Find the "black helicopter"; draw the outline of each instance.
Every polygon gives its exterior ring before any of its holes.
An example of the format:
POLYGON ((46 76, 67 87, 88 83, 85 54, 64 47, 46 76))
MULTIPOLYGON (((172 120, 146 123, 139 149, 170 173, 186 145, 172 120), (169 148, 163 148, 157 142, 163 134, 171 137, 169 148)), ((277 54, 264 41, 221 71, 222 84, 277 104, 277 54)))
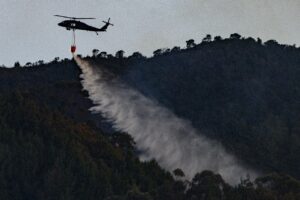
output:
POLYGON ((77 30, 81 30, 97 32, 96 33, 98 36, 98 32, 105 32, 110 25, 112 26, 114 25, 110 23, 110 19, 109 17, 108 21, 102 21, 106 24, 103 27, 99 28, 94 27, 77 20, 96 19, 94 18, 83 18, 71 17, 59 15, 55 15, 53 16, 59 17, 71 19, 72 20, 66 20, 59 23, 57 24, 60 26, 64 27, 68 30, 73 30, 73 31, 77 30))

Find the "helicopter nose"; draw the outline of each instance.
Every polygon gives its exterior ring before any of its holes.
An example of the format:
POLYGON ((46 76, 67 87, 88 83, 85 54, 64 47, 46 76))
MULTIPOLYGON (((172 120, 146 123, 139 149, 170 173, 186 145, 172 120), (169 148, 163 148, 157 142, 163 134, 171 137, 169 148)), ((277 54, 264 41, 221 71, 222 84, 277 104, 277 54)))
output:
POLYGON ((63 26, 63 22, 59 22, 61 23, 58 23, 58 26, 63 26))

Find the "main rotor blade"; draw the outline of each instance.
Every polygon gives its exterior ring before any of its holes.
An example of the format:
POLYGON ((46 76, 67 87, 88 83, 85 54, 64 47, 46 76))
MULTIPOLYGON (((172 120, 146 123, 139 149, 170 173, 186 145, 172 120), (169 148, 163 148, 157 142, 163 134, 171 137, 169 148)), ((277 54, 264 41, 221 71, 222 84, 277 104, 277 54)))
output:
POLYGON ((94 18, 81 18, 75 17, 71 17, 60 15, 55 15, 53 16, 59 17, 71 19, 96 19, 94 18))
POLYGON ((55 15, 53 16, 65 18, 73 19, 73 17, 64 16, 60 15, 55 15))
POLYGON ((77 19, 97 19, 95 18, 74 18, 77 19))

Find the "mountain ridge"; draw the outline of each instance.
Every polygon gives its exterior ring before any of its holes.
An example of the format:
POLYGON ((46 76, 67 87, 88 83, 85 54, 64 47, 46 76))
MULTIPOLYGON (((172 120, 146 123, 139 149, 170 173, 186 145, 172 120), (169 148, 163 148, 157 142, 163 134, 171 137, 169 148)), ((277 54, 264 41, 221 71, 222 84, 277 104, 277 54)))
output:
MULTIPOLYGON (((299 146, 299 135, 297 125, 299 88, 299 48, 280 45, 273 41, 263 45, 256 40, 231 38, 219 41, 205 42, 183 50, 161 52, 152 58, 146 58, 138 54, 127 57, 97 56, 85 58, 104 65, 128 84, 148 97, 152 98, 173 111, 179 116, 191 120, 193 125, 203 131, 205 135, 220 141, 229 149, 236 147, 232 151, 245 161, 267 172, 286 173, 298 177, 297 167, 299 146), (254 133, 269 130, 268 140, 261 140, 262 146, 247 144, 250 135, 240 134, 238 130, 249 130, 254 133), (270 91, 276 94, 271 96, 267 103, 272 108, 261 112, 258 108, 266 90, 261 90, 261 79, 272 86, 270 91), (264 77, 257 80, 247 79, 252 89, 243 91, 243 81, 236 81, 241 76, 264 77), (251 48, 263 50, 263 56, 253 57, 251 48), (241 110, 250 100, 259 103, 241 110), (220 126, 232 131, 219 134, 220 126), (269 82, 263 79, 268 72, 273 81, 269 82), (254 126, 260 119, 264 121, 263 126, 254 126), (242 91, 242 95, 235 96, 231 91, 242 91), (288 160, 281 155, 287 149, 288 160), (260 66, 267 66, 267 70, 261 72, 260 66), (271 111, 271 116, 265 118, 266 111, 271 111), (225 115, 234 117, 214 118, 225 115), (223 97, 231 93, 233 98, 223 97), (222 110, 220 105, 226 105, 226 109, 222 110), (197 113, 204 110, 205 116, 197 113), (254 149, 265 145, 265 149, 254 149), (252 121, 257 114, 260 118, 252 121), (249 56, 237 56, 245 53, 249 56), (250 115, 238 115, 245 112, 250 115), (228 101, 236 103, 227 105, 228 101), (284 161, 286 168, 280 164, 284 161), (206 99, 200 95, 211 98, 206 99), (195 96, 193 91, 198 91, 195 96), (229 141, 225 140, 230 135, 229 141), (244 48, 244 51, 236 47, 244 48), (248 67, 254 65, 254 69, 248 67)), ((1 114, 1 138, 5 138, 0 145, 1 149, 11 149, 12 155, 3 150, 1 162, 14 166, 12 173, 8 173, 8 167, 4 168, 1 178, 4 198, 12 198, 15 194, 19 194, 18 199, 37 199, 43 197, 51 199, 51 193, 45 188, 36 189, 41 180, 36 178, 32 187, 25 186, 29 183, 26 168, 19 168, 17 163, 26 161, 15 160, 13 156, 20 154, 19 148, 30 156, 49 145, 36 138, 50 137, 42 135, 44 129, 52 135, 56 135, 55 130, 79 144, 65 151, 65 155, 74 150, 74 158, 81 158, 81 150, 85 158, 72 163, 65 156, 66 165, 75 170, 87 169, 93 175, 93 169, 102 173, 104 164, 87 165, 91 160, 104 159, 100 154, 97 158, 98 147, 91 145, 89 137, 76 135, 82 133, 91 134, 91 138, 99 136, 107 146, 102 150, 104 154, 116 151, 136 161, 122 160, 122 165, 136 166, 123 171, 122 179, 103 177, 108 180, 107 185, 115 189, 109 189, 105 192, 96 188, 80 190, 78 183, 64 182, 74 193, 56 188, 56 199, 62 198, 61 194, 71 199, 83 199, 90 194, 92 199, 100 198, 96 194, 100 194, 109 199, 130 199, 134 197, 142 199, 190 199, 205 194, 213 198, 230 198, 243 199, 247 197, 254 199, 264 199, 287 198, 292 195, 299 197, 299 182, 289 176, 275 174, 259 178, 255 184, 246 179, 236 187, 227 186, 220 176, 205 171, 198 175, 188 184, 190 188, 185 194, 184 182, 174 181, 171 175, 161 170, 155 161, 144 165, 138 162, 132 141, 126 135, 120 136, 105 132, 109 125, 100 115, 91 115, 88 110, 94 104, 87 98, 88 94, 82 90, 79 77, 80 71, 73 60, 54 61, 33 67, 6 69, 0 68, 1 114), (16 183, 19 189, 12 190, 11 183, 16 183), (34 145, 35 152, 23 147, 34 145), (17 147, 13 142, 16 137, 24 138, 18 140, 17 147), (11 182, 12 178, 17 175, 20 179, 11 182), (64 123, 71 123, 67 128, 62 128, 64 123), (217 187, 221 183, 225 189, 221 190, 217 187), (151 173, 159 174, 155 180, 151 173), (204 185, 198 184, 201 179, 204 185), (31 133, 26 133, 28 127, 31 133), (127 171, 132 174, 127 176, 127 171), (36 131, 35 126, 40 127, 36 131)), ((46 149, 35 159, 27 161, 28 166, 36 166, 42 176, 45 174, 37 163, 45 163, 42 158, 46 149)), ((91 186, 95 179, 82 171, 70 180, 89 180, 86 185, 91 186)), ((60 139, 58 143, 51 140, 53 152, 61 154, 56 145, 60 143, 64 144, 68 140, 60 139)), ((64 170, 69 173, 65 165, 58 164, 57 171, 64 170)), ((111 156, 112 162, 117 162, 119 156, 111 156)), ((111 164, 112 171, 117 170, 117 165, 111 164)), ((66 178, 56 177, 53 181, 65 180, 66 178)))

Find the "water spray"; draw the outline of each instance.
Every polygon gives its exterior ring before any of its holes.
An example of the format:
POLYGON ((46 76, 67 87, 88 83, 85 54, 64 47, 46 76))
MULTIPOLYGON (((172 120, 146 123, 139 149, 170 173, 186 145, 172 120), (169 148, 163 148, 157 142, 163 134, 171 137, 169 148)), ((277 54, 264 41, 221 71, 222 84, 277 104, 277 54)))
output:
POLYGON ((163 168, 172 171, 177 168, 181 168, 184 172, 187 179, 191 180, 195 174, 204 170, 210 170, 215 172, 221 174, 224 179, 231 184, 238 184, 240 180, 248 175, 252 178, 256 178, 257 173, 241 165, 235 157, 225 151, 221 144, 206 137, 193 127, 189 121, 179 118, 172 112, 155 101, 146 97, 134 89, 129 87, 116 78, 107 78, 107 70, 102 65, 87 61, 75 56, 75 60, 83 72, 81 75, 83 88, 89 92, 89 97, 93 102, 95 106, 90 109, 93 112, 102 114, 106 119, 110 120, 116 130, 126 132, 132 136, 137 144, 137 148, 142 152, 140 159, 145 160, 155 159, 163 168))

